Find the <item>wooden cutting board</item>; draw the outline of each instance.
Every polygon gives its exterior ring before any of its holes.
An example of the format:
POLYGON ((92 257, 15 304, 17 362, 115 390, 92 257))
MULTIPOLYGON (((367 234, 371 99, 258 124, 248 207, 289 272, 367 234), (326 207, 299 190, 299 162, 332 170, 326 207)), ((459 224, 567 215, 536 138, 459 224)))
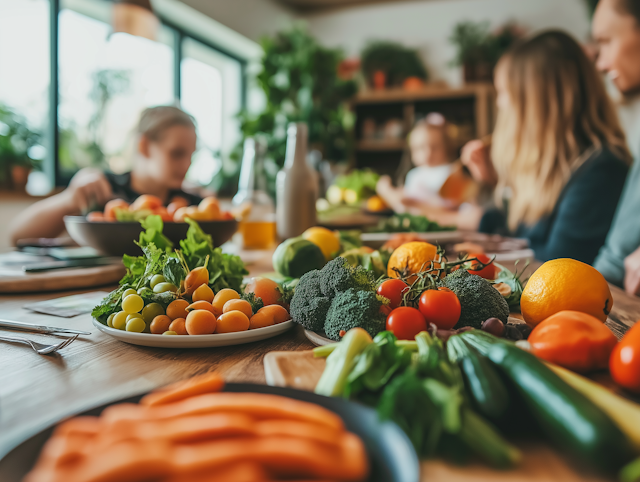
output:
MULTIPOLYGON (((479 463, 459 467, 440 460, 431 460, 423 462, 421 468, 421 481, 426 482, 567 482, 589 481, 594 482, 613 482, 614 480, 580 472, 578 468, 571 465, 552 448, 542 443, 516 443, 523 453, 523 461, 516 469, 505 471, 497 471, 479 463)), ((268 384, 274 386, 283 386, 312 391, 324 370, 325 360, 313 357, 312 351, 279 351, 267 353, 264 358, 265 376, 268 384)))
POLYGON ((20 270, 6 270, 0 272, 0 293, 24 293, 47 292, 88 288, 117 283, 125 275, 125 269, 122 263, 110 265, 82 268, 63 269, 47 271, 39 273, 25 273, 20 270))

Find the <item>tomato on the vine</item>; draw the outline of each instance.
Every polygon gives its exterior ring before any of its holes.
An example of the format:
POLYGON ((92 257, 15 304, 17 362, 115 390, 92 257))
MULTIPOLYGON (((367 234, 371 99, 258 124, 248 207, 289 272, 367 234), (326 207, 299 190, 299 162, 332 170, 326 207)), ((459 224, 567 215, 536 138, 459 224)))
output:
POLYGON ((640 323, 637 323, 630 328, 618 344, 616 345, 611 354, 609 364, 610 372, 613 379, 617 384, 633 392, 640 393, 640 323))
POLYGON ((377 294, 390 300, 389 306, 393 309, 401 305, 404 293, 409 290, 409 286, 403 281, 399 279, 389 279, 380 284, 377 290, 377 294))
POLYGON ((401 340, 413 340, 418 333, 427 330, 427 323, 424 316, 418 309, 410 307, 398 307, 391 312, 387 318, 386 323, 386 330, 393 332, 396 337, 401 340))
POLYGON ((482 269, 478 269, 481 265, 476 261, 471 261, 471 267, 467 270, 471 274, 477 275, 485 279, 492 280, 496 278, 498 273, 498 269, 490 257, 484 254, 478 253, 473 253, 468 255, 468 258, 475 258, 483 264, 489 264, 482 269))
POLYGON ((427 322, 436 325, 439 329, 448 330, 453 328, 459 320, 461 312, 461 304, 456 294, 448 288, 441 287, 436 290, 432 289, 424 291, 420 297, 419 304, 419 310, 424 316, 427 322))

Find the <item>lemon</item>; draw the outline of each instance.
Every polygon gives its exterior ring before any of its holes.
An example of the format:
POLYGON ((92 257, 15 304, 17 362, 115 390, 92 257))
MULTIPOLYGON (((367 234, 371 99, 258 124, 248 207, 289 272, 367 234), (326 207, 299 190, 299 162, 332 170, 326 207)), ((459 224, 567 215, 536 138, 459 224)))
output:
POLYGON ((340 240, 338 236, 334 231, 321 227, 313 227, 306 230, 302 235, 302 237, 319 247, 327 261, 333 259, 340 252, 340 240))

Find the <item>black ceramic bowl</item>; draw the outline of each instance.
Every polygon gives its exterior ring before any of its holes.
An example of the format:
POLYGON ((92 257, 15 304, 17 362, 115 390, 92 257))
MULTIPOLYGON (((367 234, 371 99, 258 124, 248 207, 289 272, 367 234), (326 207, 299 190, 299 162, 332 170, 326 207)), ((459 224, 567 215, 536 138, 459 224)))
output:
MULTIPOLYGON (((294 389, 251 384, 227 384, 224 391, 238 392, 269 393, 318 404, 338 414, 343 420, 348 430, 360 436, 366 447, 370 462, 370 473, 369 482, 419 482, 419 460, 407 436, 397 425, 391 422, 381 422, 375 410, 338 398, 330 398, 294 389)), ((34 465, 44 444, 50 436, 55 427, 47 427, 9 452, 0 462, 0 482, 20 482, 34 465)), ((115 403, 137 403, 142 395, 100 406, 81 414, 97 416, 107 407, 115 403)))
MULTIPOLYGON (((99 251, 103 254, 113 256, 121 256, 125 254, 136 256, 142 254, 141 250, 133 241, 138 241, 142 228, 139 222, 89 222, 84 216, 66 216, 64 220, 67 231, 73 240, 81 246, 89 246, 99 251)), ((237 230, 238 222, 233 220, 207 221, 197 222, 204 232, 211 235, 215 246, 219 246, 230 239, 237 230)), ((174 243, 174 247, 179 247, 179 241, 185 238, 189 227, 188 223, 164 222, 163 234, 174 243)))

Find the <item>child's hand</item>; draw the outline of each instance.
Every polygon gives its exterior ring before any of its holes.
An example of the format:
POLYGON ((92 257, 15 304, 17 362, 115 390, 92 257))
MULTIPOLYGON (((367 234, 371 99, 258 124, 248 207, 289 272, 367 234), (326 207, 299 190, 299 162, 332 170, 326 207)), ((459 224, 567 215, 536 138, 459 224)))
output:
POLYGON ((380 196, 385 197, 383 196, 395 188, 393 188, 391 178, 387 175, 382 175, 379 179, 376 185, 376 191, 380 196))
POLYGON ((94 208, 101 207, 114 196, 110 184, 104 175, 100 170, 92 168, 86 168, 79 171, 72 179, 65 193, 68 199, 70 209, 74 212, 83 214, 94 208))
POLYGON ((468 141, 462 149, 461 154, 461 161, 469 170, 472 176, 477 182, 493 187, 497 184, 497 174, 490 159, 489 150, 483 141, 479 140, 468 141))

